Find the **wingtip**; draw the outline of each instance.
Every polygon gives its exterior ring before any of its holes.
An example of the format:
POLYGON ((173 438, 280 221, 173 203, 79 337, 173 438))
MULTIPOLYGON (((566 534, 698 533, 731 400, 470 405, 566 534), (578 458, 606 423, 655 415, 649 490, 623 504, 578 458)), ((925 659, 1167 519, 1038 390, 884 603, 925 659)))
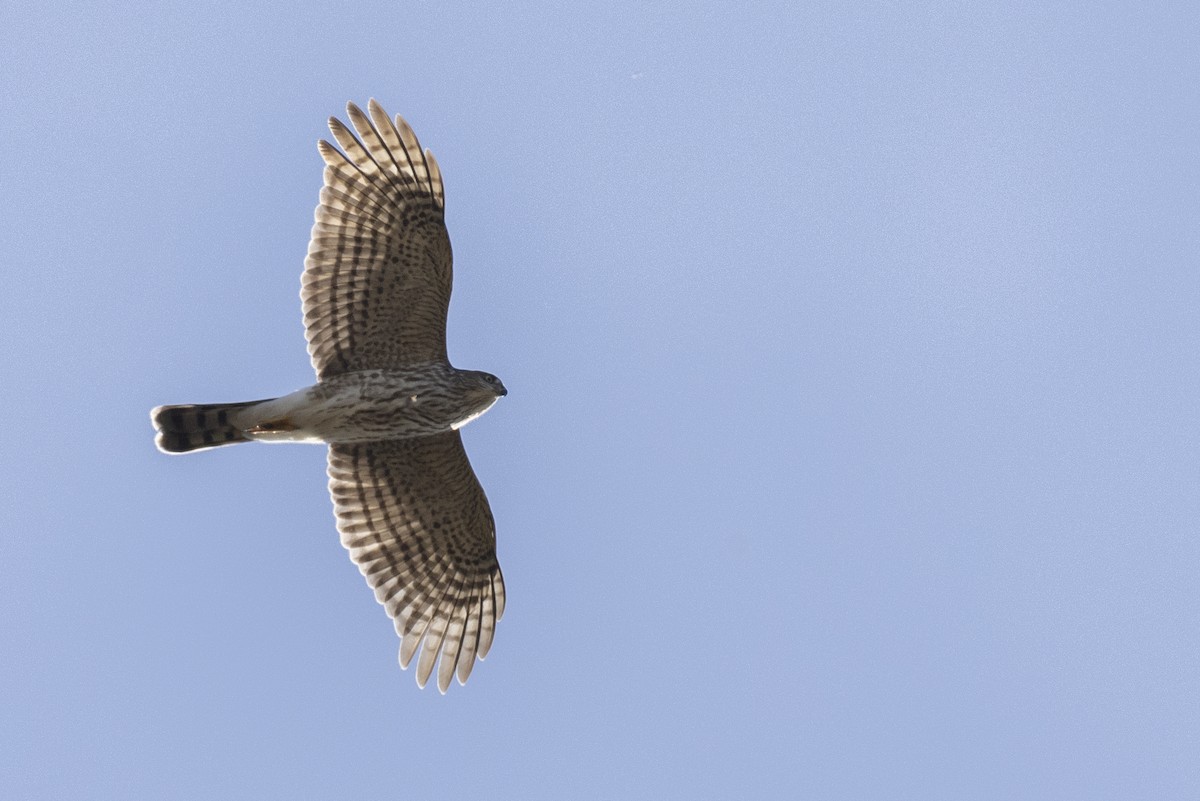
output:
POLYGON ((432 674, 432 670, 424 668, 419 662, 416 672, 416 678, 418 686, 422 689, 425 688, 432 674))

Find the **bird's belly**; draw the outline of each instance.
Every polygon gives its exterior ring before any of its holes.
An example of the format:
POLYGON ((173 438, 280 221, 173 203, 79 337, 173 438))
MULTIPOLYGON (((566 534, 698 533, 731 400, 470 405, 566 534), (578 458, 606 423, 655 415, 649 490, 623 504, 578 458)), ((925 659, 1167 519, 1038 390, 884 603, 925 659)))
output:
POLYGON ((258 421, 250 431, 253 438, 264 441, 354 443, 432 435, 449 430, 457 417, 447 413, 446 405, 440 399, 405 382, 356 381, 314 386, 256 407, 258 421))

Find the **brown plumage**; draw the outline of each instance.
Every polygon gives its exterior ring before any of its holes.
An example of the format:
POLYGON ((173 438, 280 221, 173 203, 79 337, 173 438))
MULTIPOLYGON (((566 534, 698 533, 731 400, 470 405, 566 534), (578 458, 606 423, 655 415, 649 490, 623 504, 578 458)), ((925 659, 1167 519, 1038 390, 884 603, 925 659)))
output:
POLYGON ((322 140, 317 147, 326 165, 300 291, 309 350, 319 383, 278 399, 241 403, 157 407, 152 413, 159 449, 172 454, 252 440, 329 443, 329 485, 342 542, 395 623, 401 637, 400 664, 406 668, 417 653, 417 682, 423 687, 437 664, 439 690, 445 692, 455 674, 464 683, 476 659, 485 657, 504 607, 504 586, 495 552, 495 528, 489 505, 464 451, 458 429, 487 410, 506 390, 494 375, 451 367, 446 354, 445 324, 452 283, 452 254, 444 219, 444 189, 436 162, 399 115, 392 121, 373 99, 366 114, 351 103, 348 112, 354 131, 331 117, 329 127, 341 150, 322 140))

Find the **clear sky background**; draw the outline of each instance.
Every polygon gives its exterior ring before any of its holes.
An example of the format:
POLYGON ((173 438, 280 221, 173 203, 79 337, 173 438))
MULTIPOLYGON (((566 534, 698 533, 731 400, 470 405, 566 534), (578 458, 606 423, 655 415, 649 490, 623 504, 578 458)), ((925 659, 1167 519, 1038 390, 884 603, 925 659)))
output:
POLYGON ((854 3, 646 4, 273 3, 193 4, 8 4, 0 34, 3 219, 0 223, 0 404, 7 422, 0 443, 0 797, 16 799, 511 798, 1118 799, 1195 797, 1200 791, 1200 371, 1200 13, 1194 3, 854 3), (172 459, 155 451, 147 411, 157 403, 241 400, 281 394, 311 383, 297 293, 320 177, 325 118, 372 96, 408 119, 442 164, 457 269, 449 336, 452 361, 501 375, 511 394, 464 432, 467 449, 492 502, 510 601, 488 660, 444 698, 398 668, 392 625, 337 541, 320 447, 243 446, 172 459))

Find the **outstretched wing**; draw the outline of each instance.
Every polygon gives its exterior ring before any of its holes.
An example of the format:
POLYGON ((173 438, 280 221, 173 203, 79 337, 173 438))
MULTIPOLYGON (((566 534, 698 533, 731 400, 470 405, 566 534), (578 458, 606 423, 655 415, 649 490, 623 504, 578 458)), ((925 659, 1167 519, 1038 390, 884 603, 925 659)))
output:
POLYGON ((494 523, 487 499, 471 467, 457 430, 427 437, 360 444, 331 444, 329 450, 330 487, 342 542, 388 612, 401 638, 400 665, 406 668, 419 649, 416 680, 423 688, 439 656, 438 687, 444 694, 456 672, 460 683, 466 682, 477 656, 482 660, 491 646, 495 625, 503 613, 506 595, 495 551, 494 523))
POLYGON ((431 153, 422 150, 414 133, 401 116, 392 121, 373 99, 368 105, 369 116, 350 103, 347 112, 358 136, 333 117, 328 124, 342 151, 322 139, 317 146, 326 166, 302 281, 301 296, 310 355, 319 378, 360 369, 393 368, 446 358, 445 326, 452 281, 452 252, 444 221, 444 192, 439 168, 431 153))

